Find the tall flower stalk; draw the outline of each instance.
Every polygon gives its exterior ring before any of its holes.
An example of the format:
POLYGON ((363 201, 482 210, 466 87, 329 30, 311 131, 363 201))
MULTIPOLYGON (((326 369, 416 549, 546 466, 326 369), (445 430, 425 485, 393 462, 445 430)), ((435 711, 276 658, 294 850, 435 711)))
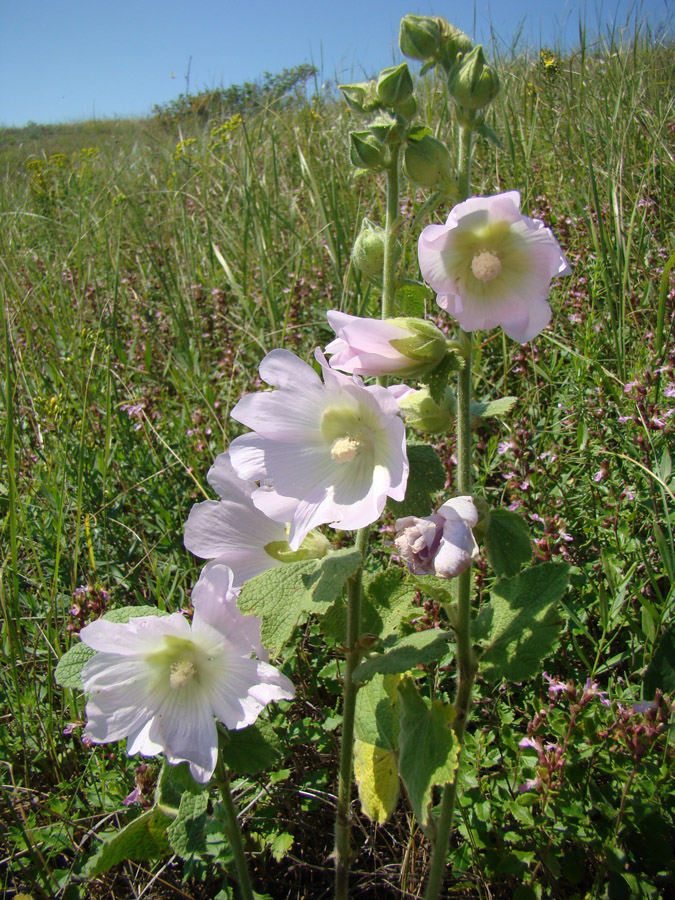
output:
MULTIPOLYGON (((361 626, 361 609, 363 596, 362 567, 350 580, 348 588, 347 611, 346 659, 343 692, 343 717, 335 837, 336 874, 335 891, 335 900, 347 900, 351 859, 351 818, 350 811, 353 776, 353 758, 356 700, 358 687, 353 678, 353 674, 361 659, 362 651, 360 644, 361 626)), ((396 145, 391 152, 390 164, 387 168, 387 199, 384 235, 384 257, 382 279, 383 284, 381 314, 383 320, 394 315, 394 300, 396 280, 396 225, 399 214, 399 168, 400 148, 396 145)), ((369 545, 370 526, 357 531, 355 546, 365 560, 369 545)), ((377 382, 384 386, 387 377, 380 377, 377 382)))

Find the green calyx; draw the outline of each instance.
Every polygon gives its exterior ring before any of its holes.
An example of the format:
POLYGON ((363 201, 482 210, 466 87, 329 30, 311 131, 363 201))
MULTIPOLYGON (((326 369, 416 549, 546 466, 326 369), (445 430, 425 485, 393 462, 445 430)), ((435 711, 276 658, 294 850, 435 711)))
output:
POLYGON ((363 218, 361 229, 353 247, 351 255, 353 264, 364 274, 370 277, 382 277, 384 261, 384 242, 385 234, 384 229, 373 224, 368 218, 363 218))
POLYGON ((403 413, 408 425, 428 434, 446 433, 450 430, 454 421, 454 416, 451 410, 444 405, 438 404, 432 399, 429 388, 424 387, 414 393, 399 401, 399 406, 403 413))
POLYGON ((416 60, 425 61, 435 55, 440 46, 441 34, 440 19, 431 17, 409 14, 402 18, 400 25, 399 40, 400 49, 405 56, 416 60))
POLYGON ((282 563, 295 562, 322 558, 327 554, 331 544, 326 537, 317 530, 312 530, 305 538, 297 551, 291 550, 287 541, 276 541, 268 543, 264 548, 268 555, 282 563))
POLYGON ((414 363, 404 374, 419 374, 423 371, 428 371, 442 361, 447 351, 447 341, 442 332, 432 323, 426 320, 409 317, 395 317, 385 321, 408 332, 410 336, 394 339, 390 341, 391 346, 414 363))
POLYGON ((350 158, 355 167, 378 171, 386 168, 388 161, 388 154, 383 144, 369 131, 353 131, 349 133, 350 139, 350 158))
POLYGON ((345 100, 352 111, 361 114, 366 114, 379 109, 381 105, 378 96, 375 83, 372 81, 366 82, 340 85, 340 90, 345 100))
POLYGON ((500 83, 496 70, 487 63, 483 50, 482 45, 477 45, 474 49, 462 56, 449 79, 449 90, 458 106, 471 110, 481 109, 489 104, 496 96, 500 88, 500 83))
POLYGON ((446 145, 441 141, 430 135, 425 135, 419 139, 409 140, 404 151, 403 166, 408 179, 419 186, 430 188, 439 188, 451 193, 455 188, 454 182, 450 174, 451 162, 450 154, 446 145))
POLYGON ((407 63, 403 63, 397 66, 384 69, 380 74, 377 83, 377 94, 382 105, 396 109, 402 104, 406 103, 413 94, 413 83, 407 63))

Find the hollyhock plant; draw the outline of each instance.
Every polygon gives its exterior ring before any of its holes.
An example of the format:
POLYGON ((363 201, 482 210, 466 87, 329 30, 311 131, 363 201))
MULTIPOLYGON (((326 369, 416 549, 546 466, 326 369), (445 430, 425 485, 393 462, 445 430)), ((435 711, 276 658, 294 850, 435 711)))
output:
POLYGON ((269 663, 251 657, 252 652, 262 656, 259 620, 242 614, 237 608, 231 570, 221 564, 205 569, 193 592, 194 615, 191 622, 181 612, 162 617, 144 616, 121 623, 100 619, 81 629, 81 641, 97 652, 82 668, 82 682, 87 696, 85 737, 97 744, 127 739, 127 753, 154 756, 162 752, 170 764, 188 761, 193 779, 208 783, 216 764, 218 745, 216 717, 229 729, 238 730, 254 723, 262 709, 272 701, 292 698, 295 692, 290 680, 269 663))
POLYGON ((364 386, 360 378, 333 371, 319 351, 315 354, 323 370, 323 382, 312 367, 287 350, 272 350, 260 364, 260 377, 276 390, 243 396, 230 415, 254 431, 235 439, 230 446, 230 457, 233 469, 241 479, 261 482, 250 496, 256 507, 276 522, 290 522, 289 541, 291 550, 297 550, 310 530, 324 523, 347 531, 367 526, 379 518, 388 496, 401 501, 405 494, 408 472, 404 425, 395 398, 383 386, 364 386))
POLYGON ((184 543, 187 549, 199 557, 229 566, 233 572, 233 589, 237 590, 250 578, 292 559, 324 556, 329 546, 327 539, 319 533, 308 535, 299 551, 292 553, 288 545, 288 525, 270 519, 254 505, 251 496, 258 486, 254 481, 240 479, 232 467, 229 453, 223 453, 217 457, 207 476, 207 480, 220 496, 220 501, 207 500, 194 505, 190 512, 185 528, 184 543))
POLYGON ((471 497, 461 496, 449 500, 441 506, 436 514, 421 518, 409 516, 397 520, 395 544, 399 553, 411 572, 418 575, 434 574, 439 577, 447 579, 454 578, 468 568, 478 549, 472 530, 478 522, 478 511, 471 497))
POLYGON ((330 366, 355 375, 380 377, 392 374, 407 375, 415 374, 420 375, 436 365, 446 353, 446 339, 440 330, 432 323, 420 319, 402 318, 384 320, 356 317, 331 309, 327 314, 328 322, 337 335, 336 339, 326 346, 326 353, 331 355, 330 366))
POLYGON ((419 263, 424 278, 437 293, 437 303, 455 318, 467 332, 501 326, 508 336, 523 344, 540 333, 550 320, 551 312, 547 299, 552 278, 571 273, 571 268, 551 231, 539 220, 520 214, 520 195, 517 190, 490 197, 472 197, 454 207, 445 225, 433 224, 423 229, 418 242, 419 263))

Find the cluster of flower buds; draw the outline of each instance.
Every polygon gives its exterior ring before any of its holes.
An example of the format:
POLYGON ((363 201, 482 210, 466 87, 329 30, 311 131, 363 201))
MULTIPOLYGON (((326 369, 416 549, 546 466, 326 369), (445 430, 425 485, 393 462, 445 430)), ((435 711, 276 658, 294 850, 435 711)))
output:
POLYGON ((350 154, 352 162, 356 167, 380 172, 387 168, 391 163, 390 147, 401 144, 405 139, 407 129, 417 110, 412 79, 407 63, 383 69, 377 80, 339 86, 351 110, 360 115, 371 117, 367 129, 350 131, 350 154))
POLYGON ((481 45, 474 46, 469 37, 442 18, 414 15, 410 14, 401 20, 399 43, 404 56, 424 62, 423 72, 434 66, 440 67, 446 75, 450 93, 457 105, 460 120, 474 122, 479 111, 485 109, 497 95, 500 85, 496 70, 488 64, 481 45))

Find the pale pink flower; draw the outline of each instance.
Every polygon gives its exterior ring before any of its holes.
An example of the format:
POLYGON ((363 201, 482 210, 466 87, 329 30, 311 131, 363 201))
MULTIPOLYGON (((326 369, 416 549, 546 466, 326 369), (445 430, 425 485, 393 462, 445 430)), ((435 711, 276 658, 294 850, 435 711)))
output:
POLYGON ((404 499, 408 473, 405 431, 396 400, 385 388, 375 385, 366 387, 358 376, 347 376, 330 368, 319 350, 316 356, 323 370, 323 382, 312 367, 290 352, 282 349, 270 352, 260 364, 260 378, 276 390, 245 395, 231 412, 233 418, 254 430, 232 441, 229 455, 234 470, 241 479, 260 482, 260 486, 250 494, 253 504, 272 520, 291 523, 288 539, 291 550, 297 550, 310 530, 324 523, 347 531, 369 525, 380 516, 387 498, 404 499))
POLYGON ((439 305, 454 317, 465 331, 502 327, 511 338, 522 343, 530 341, 550 322, 551 310, 547 300, 552 278, 571 273, 571 268, 551 231, 540 221, 520 214, 520 193, 513 191, 490 197, 472 197, 456 206, 451 212, 445 225, 435 224, 427 226, 420 235, 418 246, 420 268, 425 279, 436 292, 439 305))
POLYGON ((457 576, 469 566, 478 549, 472 530, 478 521, 478 512, 470 496, 460 496, 449 500, 439 508, 437 513, 427 517, 408 516, 397 520, 395 544, 401 557, 411 572, 419 575, 434 574, 439 577, 448 579, 457 576))
POLYGON ((205 784, 210 779, 216 763, 218 743, 216 717, 229 729, 241 729, 253 723, 263 708, 273 701, 293 698, 293 683, 269 663, 251 657, 252 652, 262 653, 258 621, 239 612, 230 569, 217 565, 205 570, 193 592, 194 615, 191 623, 181 612, 163 617, 149 616, 130 619, 126 624, 99 619, 80 631, 82 641, 97 652, 82 668, 82 681, 87 698, 85 739, 99 744, 127 739, 127 753, 153 756, 162 753, 170 764, 188 761, 193 778, 205 784))
POLYGON ((254 506, 250 496, 257 487, 256 482, 241 480, 233 470, 228 452, 218 456, 208 473, 207 480, 220 496, 220 501, 207 500, 194 505, 191 510, 185 527, 184 544, 188 550, 203 559, 211 559, 228 565, 234 573, 234 589, 240 588, 246 580, 271 568, 281 564, 280 560, 264 548, 287 542, 287 533, 285 524, 270 519, 254 506))
POLYGON ((446 354, 446 340, 441 331, 429 321, 402 318, 383 320, 352 316, 335 310, 329 310, 327 314, 328 322, 337 335, 336 339, 326 346, 326 353, 331 355, 330 366, 355 375, 376 377, 399 373, 404 374, 419 374, 435 365, 446 354))

